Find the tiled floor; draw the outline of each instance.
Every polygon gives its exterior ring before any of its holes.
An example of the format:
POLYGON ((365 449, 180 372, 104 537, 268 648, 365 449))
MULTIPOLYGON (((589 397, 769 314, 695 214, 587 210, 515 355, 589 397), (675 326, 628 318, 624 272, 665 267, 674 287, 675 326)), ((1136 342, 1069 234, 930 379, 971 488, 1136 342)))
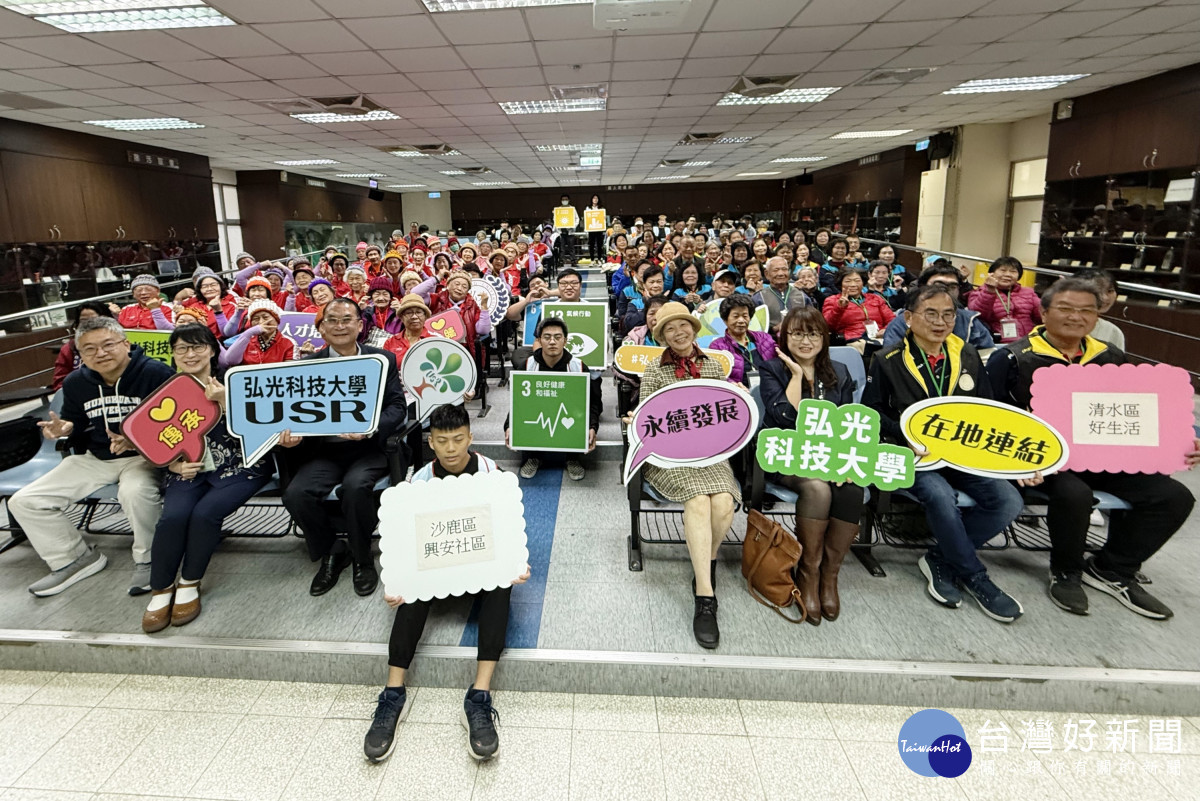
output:
POLYGON ((291 800, 576 799, 737 799, 962 799, 966 800, 1130 798, 1167 801, 1194 801, 1200 782, 1200 719, 1178 720, 1179 736, 1150 752, 1149 718, 1130 725, 1140 731, 1125 752, 1112 751, 1102 735, 1090 753, 1066 752, 1062 734, 1071 720, 1095 719, 1102 730, 1108 715, 948 709, 959 718, 975 751, 972 766, 958 779, 929 779, 912 774, 899 759, 896 742, 902 724, 914 708, 496 691, 502 749, 496 760, 479 765, 469 757, 459 719, 462 691, 414 687, 412 713, 399 729, 397 750, 386 764, 366 763, 360 749, 374 706, 375 687, 162 677, 0 671, 0 801, 102 801, 164 799, 291 800), (1049 753, 1023 751, 1025 721, 1048 720, 1054 734, 1049 753), (1005 750, 984 752, 978 730, 1003 723, 1011 731, 1005 750))

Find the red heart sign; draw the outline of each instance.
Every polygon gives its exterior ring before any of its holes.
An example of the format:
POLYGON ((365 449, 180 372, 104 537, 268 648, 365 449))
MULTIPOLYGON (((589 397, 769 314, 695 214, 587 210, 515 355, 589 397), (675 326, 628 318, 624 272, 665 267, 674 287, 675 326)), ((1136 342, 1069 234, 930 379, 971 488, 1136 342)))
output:
POLYGON ((460 313, 455 309, 449 309, 428 319, 424 327, 425 332, 431 335, 442 336, 462 342, 466 336, 465 326, 460 313))
POLYGON ((184 374, 178 374, 170 379, 144 400, 123 422, 121 428, 123 434, 146 459, 156 466, 163 467, 182 457, 188 461, 201 461, 205 447, 204 436, 221 417, 221 406, 205 397, 204 388, 196 379, 184 374))

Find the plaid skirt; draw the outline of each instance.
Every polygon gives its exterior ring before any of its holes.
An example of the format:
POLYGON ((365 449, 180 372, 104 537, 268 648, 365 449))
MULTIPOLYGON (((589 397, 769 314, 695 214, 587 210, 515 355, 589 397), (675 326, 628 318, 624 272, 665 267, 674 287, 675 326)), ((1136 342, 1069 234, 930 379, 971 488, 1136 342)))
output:
POLYGON ((740 490, 727 460, 717 464, 700 468, 683 467, 663 468, 647 464, 644 469, 645 479, 662 495, 674 502, 682 503, 701 495, 712 495, 720 493, 730 493, 737 504, 741 502, 740 490))

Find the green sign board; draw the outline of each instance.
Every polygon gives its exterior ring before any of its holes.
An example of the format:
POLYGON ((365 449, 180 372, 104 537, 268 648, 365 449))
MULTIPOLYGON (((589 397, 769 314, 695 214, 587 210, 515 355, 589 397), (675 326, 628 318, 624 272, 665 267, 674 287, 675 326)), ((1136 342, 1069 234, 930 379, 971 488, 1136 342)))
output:
POLYGON ((542 304, 542 316, 564 319, 569 331, 567 347, 574 357, 579 358, 586 367, 593 369, 603 369, 609 365, 608 307, 607 303, 573 302, 548 302, 542 304))
POLYGON ((126 337, 132 344, 140 346, 148 357, 170 364, 172 360, 172 355, 169 346, 170 331, 166 331, 135 329, 125 329, 126 337))
POLYGON ((511 447, 518 450, 586 452, 588 445, 588 426, 590 407, 590 376, 588 372, 579 373, 520 371, 510 374, 510 391, 511 413, 509 434, 511 447))

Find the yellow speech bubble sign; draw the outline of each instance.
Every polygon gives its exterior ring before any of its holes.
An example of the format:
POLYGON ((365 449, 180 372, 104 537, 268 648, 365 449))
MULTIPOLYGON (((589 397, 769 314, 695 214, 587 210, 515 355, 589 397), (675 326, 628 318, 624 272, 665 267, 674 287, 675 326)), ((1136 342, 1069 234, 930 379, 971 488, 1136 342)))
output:
MULTIPOLYGON (((665 349, 661 346, 629 345, 621 345, 614 354, 614 367, 627 375, 642 375, 649 364, 661 357, 665 349)), ((704 354, 715 359, 721 366, 724 378, 729 378, 733 365, 732 356, 727 352, 719 350, 703 349, 704 354)))
POLYGON ((917 460, 915 467, 918 471, 950 467, 974 474, 1005 479, 1030 478, 1037 472, 1049 475, 1064 466, 1069 456, 1069 447, 1065 438, 1049 424, 1029 412, 992 400, 968 397, 937 397, 918 402, 905 410, 900 419, 901 429, 910 444, 929 453, 917 460))

